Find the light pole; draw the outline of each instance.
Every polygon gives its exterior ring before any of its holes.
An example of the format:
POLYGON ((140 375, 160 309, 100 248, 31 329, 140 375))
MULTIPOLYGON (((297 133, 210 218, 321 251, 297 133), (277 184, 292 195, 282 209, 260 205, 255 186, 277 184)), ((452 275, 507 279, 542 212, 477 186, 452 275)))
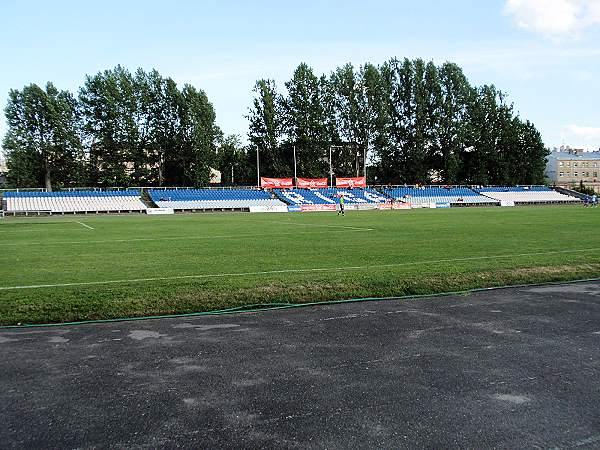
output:
POLYGON ((366 146, 365 144, 364 151, 364 160, 363 175, 365 179, 365 183, 366 185, 367 175, 367 151, 369 143, 368 137, 367 136, 366 146))
POLYGON ((330 187, 333 187, 333 178, 332 159, 332 149, 335 148, 343 148, 343 146, 337 145, 330 145, 329 150, 329 162, 330 182, 330 187))
POLYGON ((294 183, 297 184, 297 166, 296 151, 296 147, 294 144, 293 148, 293 152, 294 168, 294 183))
POLYGON ((260 187, 260 171, 259 154, 259 150, 258 146, 256 151, 257 155, 257 186, 260 187))

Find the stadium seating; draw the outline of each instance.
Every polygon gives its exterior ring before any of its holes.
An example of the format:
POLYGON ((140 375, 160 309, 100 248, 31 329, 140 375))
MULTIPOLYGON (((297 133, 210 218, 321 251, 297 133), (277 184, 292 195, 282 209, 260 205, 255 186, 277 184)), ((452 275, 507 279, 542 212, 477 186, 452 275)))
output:
POLYGON ((577 202, 581 199, 563 194, 553 190, 546 186, 519 186, 515 187, 489 187, 476 189, 480 194, 498 201, 510 201, 516 203, 562 203, 577 202))
POLYGON ((252 207, 262 207, 285 206, 287 205, 277 198, 273 198, 271 193, 263 190, 243 189, 175 189, 165 190, 153 189, 148 191, 151 198, 160 208, 172 208, 175 210, 246 210, 252 207))
POLYGON ((288 204, 297 205, 327 204, 335 204, 336 202, 332 199, 322 194, 319 189, 304 189, 300 188, 298 189, 279 189, 275 191, 279 198, 288 204))
POLYGON ((384 189, 383 192, 397 200, 413 204, 449 203, 452 204, 496 204, 498 201, 479 194, 468 188, 464 187, 421 187, 407 186, 388 189, 384 189))
POLYGON ((7 192, 3 195, 6 202, 6 212, 11 213, 78 213, 101 212, 123 212, 144 211, 148 207, 141 201, 139 190, 127 190, 125 191, 72 191, 50 192, 7 192))
POLYGON ((389 200, 386 196, 372 189, 358 188, 349 189, 333 188, 322 188, 320 189, 293 189, 277 190, 276 192, 280 199, 289 204, 299 205, 322 204, 334 204, 338 203, 340 195, 343 195, 346 204, 359 204, 366 205, 371 204, 384 203, 389 200))

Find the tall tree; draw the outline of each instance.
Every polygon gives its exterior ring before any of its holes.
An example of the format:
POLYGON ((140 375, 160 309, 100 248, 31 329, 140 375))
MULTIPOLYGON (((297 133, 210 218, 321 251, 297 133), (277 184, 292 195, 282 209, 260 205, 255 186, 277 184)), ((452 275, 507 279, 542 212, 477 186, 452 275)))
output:
MULTIPOLYGON (((361 90, 360 103, 364 125, 363 130, 363 138, 364 154, 366 161, 362 162, 367 165, 370 158, 369 153, 374 160, 376 156, 374 150, 379 147, 389 147, 389 115, 385 100, 388 94, 381 72, 377 67, 367 62, 360 70, 361 90)), ((367 177, 374 181, 377 173, 371 174, 367 171, 367 177)))
POLYGON ((513 107, 505 101, 505 94, 498 90, 492 85, 485 85, 477 90, 477 96, 475 100, 469 107, 469 131, 468 144, 463 153, 461 178, 471 184, 508 184, 511 179, 509 163, 509 156, 517 140, 513 117, 513 107))
POLYGON ((178 153, 178 134, 180 126, 180 113, 183 103, 180 93, 175 82, 170 78, 163 78, 155 69, 147 74, 140 69, 136 74, 136 83, 138 87, 141 109, 143 113, 140 125, 141 129, 140 133, 145 151, 145 158, 147 162, 146 176, 148 183, 162 186, 166 181, 175 182, 179 170, 176 162, 178 153))
POLYGON ((43 186, 49 191, 55 186, 68 186, 76 184, 80 181, 82 159, 81 144, 78 133, 79 119, 76 100, 69 92, 56 89, 52 83, 48 83, 45 90, 34 84, 24 87, 22 91, 11 90, 5 113, 9 127, 2 144, 6 153, 9 171, 8 178, 9 186, 22 187, 43 186))
POLYGON ((183 88, 181 93, 182 103, 180 135, 180 150, 178 160, 182 169, 176 184, 198 186, 209 184, 210 179, 210 168, 216 161, 216 145, 222 134, 220 129, 216 126, 215 121, 216 116, 212 105, 203 91, 186 84, 183 88))
MULTIPOLYGON (((282 127, 280 105, 276 85, 273 80, 263 79, 257 81, 253 90, 255 97, 251 108, 247 117, 250 123, 248 136, 250 144, 250 149, 255 155, 257 151, 260 159, 260 173, 269 176, 281 176, 290 174, 290 165, 283 152, 282 143, 282 127)), ((256 161, 253 166, 256 167, 256 161)))
POLYGON ((90 173, 92 181, 102 185, 158 184, 199 185, 209 182, 210 166, 215 160, 216 144, 221 132, 215 124, 215 112, 205 93, 188 84, 180 91, 172 79, 163 77, 155 70, 147 73, 140 69, 132 76, 126 69, 118 67, 87 78, 84 87, 79 91, 85 122, 84 128, 90 161, 90 173))
POLYGON ((118 65, 114 70, 107 70, 92 76, 87 76, 79 95, 84 121, 85 142, 88 148, 90 164, 90 182, 104 186, 122 186, 130 184, 129 170, 131 166, 132 147, 137 147, 134 113, 135 101, 132 85, 131 74, 118 65))
POLYGON ((221 174, 221 179, 223 184, 250 184, 254 179, 254 168, 250 165, 245 150, 242 146, 239 136, 235 135, 227 135, 219 144, 217 152, 217 167, 221 174))
POLYGON ((338 133, 341 141, 335 147, 333 162, 335 173, 343 176, 356 175, 359 169, 361 150, 366 144, 366 135, 364 128, 365 121, 362 116, 364 104, 362 86, 352 65, 347 64, 333 72, 328 82, 332 97, 338 133))
POLYGON ((460 170, 461 160, 464 150, 467 146, 468 127, 469 121, 469 111, 475 99, 475 91, 470 85, 461 68, 454 63, 445 63, 439 70, 441 97, 441 105, 436 145, 436 151, 433 161, 433 167, 438 170, 444 183, 454 184, 460 181, 460 170))
POLYGON ((380 173, 381 181, 385 183, 401 183, 418 181, 413 179, 414 173, 413 161, 415 112, 413 72, 413 66, 410 60, 404 58, 402 62, 394 58, 383 65, 381 69, 386 93, 386 107, 389 117, 388 135, 389 139, 387 146, 378 149, 378 158, 380 166, 380 173))
POLYGON ((331 141, 328 124, 327 109, 325 99, 326 81, 324 77, 318 78, 307 64, 301 63, 296 69, 291 80, 285 83, 288 93, 286 97, 281 99, 281 103, 284 114, 283 122, 287 144, 296 146, 298 173, 306 177, 318 177, 325 176, 328 172, 328 152, 331 141))
POLYGON ((523 168, 518 183, 521 184, 541 184, 545 182, 546 157, 551 153, 545 146, 540 133, 533 124, 528 119, 524 122, 519 120, 520 137, 521 149, 522 153, 519 161, 514 165, 523 168))

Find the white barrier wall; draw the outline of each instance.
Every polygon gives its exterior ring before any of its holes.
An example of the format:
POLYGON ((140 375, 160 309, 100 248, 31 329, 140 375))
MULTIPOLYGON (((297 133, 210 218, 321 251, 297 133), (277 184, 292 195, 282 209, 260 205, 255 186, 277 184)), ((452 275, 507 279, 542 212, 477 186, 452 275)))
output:
POLYGON ((170 215, 174 214, 174 209, 172 208, 149 208, 145 210, 148 215, 170 215))
POLYGON ((249 209, 251 213, 264 213, 269 212, 273 213, 280 212, 288 212, 288 208, 287 205, 279 206, 281 205, 267 205, 265 206, 250 206, 249 209))

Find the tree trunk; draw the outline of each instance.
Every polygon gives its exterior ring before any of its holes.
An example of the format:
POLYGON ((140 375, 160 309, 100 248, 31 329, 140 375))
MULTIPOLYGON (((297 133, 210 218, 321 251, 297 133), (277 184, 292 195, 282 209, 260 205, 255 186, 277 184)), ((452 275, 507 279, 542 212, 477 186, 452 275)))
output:
POLYGON ((159 154, 159 165, 158 170, 159 186, 162 187, 163 183, 163 154, 161 151, 159 154))
POLYGON ((47 160, 45 163, 45 187, 48 192, 52 192, 51 177, 50 167, 49 166, 47 160))

